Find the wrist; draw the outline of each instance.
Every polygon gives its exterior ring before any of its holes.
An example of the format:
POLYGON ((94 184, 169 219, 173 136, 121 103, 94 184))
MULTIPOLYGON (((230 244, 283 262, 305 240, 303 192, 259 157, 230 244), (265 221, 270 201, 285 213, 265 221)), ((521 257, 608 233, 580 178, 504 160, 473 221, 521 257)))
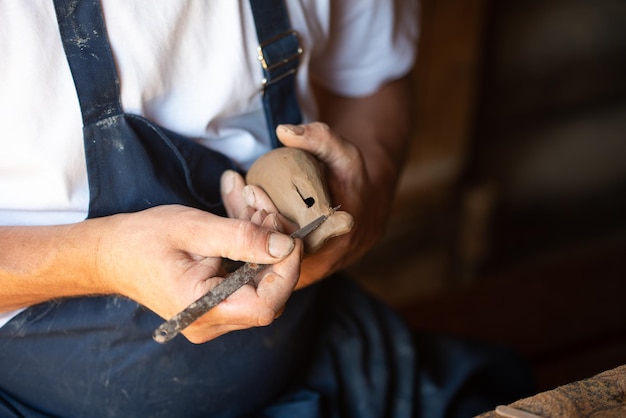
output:
POLYGON ((0 280, 3 284, 0 294, 0 310, 6 311, 28 306, 57 298, 96 294, 111 293, 110 287, 100 279, 95 268, 94 257, 98 235, 90 220, 76 224, 52 226, 4 227, 0 229, 0 280))

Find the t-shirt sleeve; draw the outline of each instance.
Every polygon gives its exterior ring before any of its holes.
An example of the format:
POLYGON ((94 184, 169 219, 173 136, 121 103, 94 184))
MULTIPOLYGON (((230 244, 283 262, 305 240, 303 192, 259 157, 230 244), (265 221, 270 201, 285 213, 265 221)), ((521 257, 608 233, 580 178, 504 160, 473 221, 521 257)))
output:
POLYGON ((351 97, 363 96, 374 93, 384 83, 404 76, 412 67, 415 59, 418 33, 418 9, 417 0, 343 0, 331 2, 328 43, 311 61, 311 77, 318 84, 335 93, 351 97))

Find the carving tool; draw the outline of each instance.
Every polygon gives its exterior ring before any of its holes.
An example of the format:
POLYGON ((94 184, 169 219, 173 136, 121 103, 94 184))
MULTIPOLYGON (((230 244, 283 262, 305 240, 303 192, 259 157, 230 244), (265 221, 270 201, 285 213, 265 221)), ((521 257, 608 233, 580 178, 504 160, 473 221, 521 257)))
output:
MULTIPOLYGON (((250 263, 245 263, 228 276, 206 294, 194 302, 185 309, 158 327, 153 334, 153 339, 157 342, 162 344, 168 342, 172 339, 193 322, 206 313, 255 277, 260 271, 269 265, 250 263)), ((332 215, 340 206, 331 209, 330 213, 319 217, 295 232, 291 234, 292 238, 302 239, 316 229, 332 215)))

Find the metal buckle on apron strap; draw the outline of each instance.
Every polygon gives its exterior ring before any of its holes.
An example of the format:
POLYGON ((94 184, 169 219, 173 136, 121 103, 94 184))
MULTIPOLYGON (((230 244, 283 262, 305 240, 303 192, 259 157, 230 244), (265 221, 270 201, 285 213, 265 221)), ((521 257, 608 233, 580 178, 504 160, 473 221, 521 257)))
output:
POLYGON ((258 59, 262 66, 265 77, 262 80, 262 93, 269 86, 291 75, 296 73, 298 65, 297 61, 303 53, 303 49, 300 44, 298 32, 290 30, 282 33, 260 44, 257 48, 258 59), (281 68, 286 66, 288 68, 281 68))

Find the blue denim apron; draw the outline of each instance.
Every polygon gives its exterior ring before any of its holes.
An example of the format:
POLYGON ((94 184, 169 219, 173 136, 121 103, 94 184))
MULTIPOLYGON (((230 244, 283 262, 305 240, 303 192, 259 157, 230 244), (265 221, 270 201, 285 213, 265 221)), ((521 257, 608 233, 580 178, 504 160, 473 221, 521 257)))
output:
MULTIPOLYGON (((412 334, 392 311, 338 276, 293 294, 283 315, 270 326, 234 332, 197 346, 180 336, 165 345, 155 343, 150 336, 162 319, 133 301, 120 296, 84 297, 53 301, 30 307, 0 328, 0 417, 228 417, 305 418, 344 417, 350 418, 471 416, 523 395, 498 382, 498 397, 485 399, 483 380, 506 370, 504 382, 520 369, 497 353, 441 338, 418 338, 418 351, 412 334)), ((124 113, 120 104, 118 80, 98 0, 55 0, 61 35, 78 94, 82 114, 90 194, 89 218, 135 211, 162 204, 178 203, 224 215, 219 193, 220 173, 235 166, 224 156, 138 116, 124 113)), ((277 147, 274 128, 279 123, 300 123, 300 116, 293 87, 298 53, 297 37, 291 32, 285 6, 281 0, 251 0, 259 42, 263 46, 264 104, 268 128, 277 147)))

